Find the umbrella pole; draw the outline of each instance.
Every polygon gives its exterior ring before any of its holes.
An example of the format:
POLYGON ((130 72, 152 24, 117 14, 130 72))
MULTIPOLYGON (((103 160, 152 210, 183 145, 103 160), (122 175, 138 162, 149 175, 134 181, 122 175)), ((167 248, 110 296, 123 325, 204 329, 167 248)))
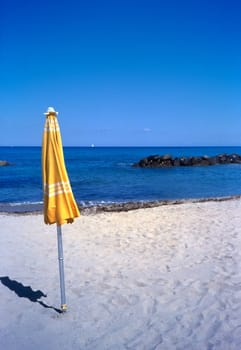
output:
POLYGON ((61 300, 61 309, 63 312, 67 310, 67 307, 65 293, 65 289, 64 270, 64 260, 63 253, 62 236, 62 232, 61 225, 57 225, 57 229, 58 247, 58 252, 59 268, 60 282, 61 300))

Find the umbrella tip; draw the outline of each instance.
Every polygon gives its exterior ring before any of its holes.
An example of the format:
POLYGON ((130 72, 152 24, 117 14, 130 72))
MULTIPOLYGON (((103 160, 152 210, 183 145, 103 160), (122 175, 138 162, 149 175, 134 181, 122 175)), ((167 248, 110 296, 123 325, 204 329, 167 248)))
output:
POLYGON ((44 115, 46 115, 53 114, 58 115, 58 112, 56 111, 55 110, 53 107, 48 107, 47 112, 44 113, 44 115))

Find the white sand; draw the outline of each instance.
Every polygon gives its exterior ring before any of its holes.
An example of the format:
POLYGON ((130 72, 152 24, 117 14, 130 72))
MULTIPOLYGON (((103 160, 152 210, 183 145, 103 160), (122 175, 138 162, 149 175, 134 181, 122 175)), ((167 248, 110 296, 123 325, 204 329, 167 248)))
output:
MULTIPOLYGON (((150 349, 241 350, 241 199, 222 202, 189 203, 118 213, 107 213, 89 216, 83 216, 70 225, 63 226, 66 288, 68 308, 67 314, 59 314, 51 308, 45 308, 37 302, 32 302, 27 298, 21 298, 0 281, 0 349, 9 350, 57 349, 66 350, 85 349, 89 350, 120 349, 152 350, 150 349)), ((40 290, 48 296, 40 298, 45 304, 58 308, 60 303, 56 233, 56 226, 46 226, 41 215, 24 216, 2 215, 0 217, 0 278, 7 275, 10 280, 29 286, 35 291, 40 290)))

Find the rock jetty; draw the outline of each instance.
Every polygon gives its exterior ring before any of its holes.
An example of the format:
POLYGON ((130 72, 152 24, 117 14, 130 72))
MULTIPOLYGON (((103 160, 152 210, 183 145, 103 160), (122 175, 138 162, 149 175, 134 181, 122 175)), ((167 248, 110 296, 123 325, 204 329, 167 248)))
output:
POLYGON ((133 164, 132 167, 151 168, 173 167, 178 166, 208 166, 220 164, 241 164, 241 155, 237 154, 221 154, 214 156, 209 156, 205 155, 203 156, 181 157, 173 157, 169 153, 164 155, 151 155, 147 157, 142 159, 138 162, 133 164))

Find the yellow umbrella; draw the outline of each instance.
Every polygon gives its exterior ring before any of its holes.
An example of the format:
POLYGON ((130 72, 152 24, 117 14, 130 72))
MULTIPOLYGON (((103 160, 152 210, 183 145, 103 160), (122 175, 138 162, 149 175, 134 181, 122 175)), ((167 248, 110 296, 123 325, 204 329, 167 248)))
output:
POLYGON ((65 165, 61 136, 57 116, 58 112, 55 111, 53 107, 49 107, 46 113, 46 120, 44 130, 42 148, 42 173, 44 197, 44 220, 46 224, 57 224, 58 248, 61 296, 61 308, 64 312, 67 308, 65 296, 64 273, 62 238, 61 225, 65 223, 72 223, 76 217, 80 216, 79 211, 72 192, 65 165))

